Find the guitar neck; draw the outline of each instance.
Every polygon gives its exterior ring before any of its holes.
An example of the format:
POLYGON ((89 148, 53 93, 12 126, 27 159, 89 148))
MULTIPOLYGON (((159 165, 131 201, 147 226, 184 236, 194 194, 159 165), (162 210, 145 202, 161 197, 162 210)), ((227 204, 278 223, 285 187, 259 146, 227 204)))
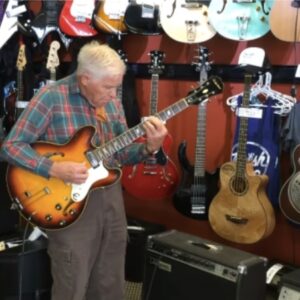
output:
POLYGON ((152 74, 151 79, 151 91, 150 108, 150 115, 152 115, 156 114, 157 110, 158 94, 158 89, 159 75, 157 74, 152 74))
MULTIPOLYGON (((109 142, 104 145, 89 152, 87 154, 88 159, 93 167, 95 167, 103 160, 107 159, 113 155, 118 151, 122 149, 130 144, 135 140, 145 134, 145 131, 143 127, 143 122, 133 127, 119 136, 113 139, 109 142)), ((180 112, 186 109, 190 105, 185 97, 174 104, 168 107, 162 111, 154 115, 164 122, 176 115, 180 112)))
POLYGON ((57 24, 59 13, 58 15, 59 9, 59 2, 58 0, 54 0, 48 1, 45 0, 41 3, 43 3, 43 8, 45 12, 46 10, 46 24, 50 26, 57 26, 57 24))
POLYGON ((205 175, 205 158, 206 146, 205 148, 206 140, 206 113, 207 107, 206 103, 202 103, 202 105, 199 105, 198 110, 197 134, 196 145, 195 155, 194 176, 197 177, 204 177, 205 175))
MULTIPOLYGON (((237 166, 236 173, 237 177, 244 177, 247 159, 247 151, 246 151, 248 132, 248 117, 240 115, 240 123, 239 132, 238 145, 237 162, 237 166)), ((252 74, 246 74, 245 76, 244 87, 244 91, 242 103, 241 108, 248 108, 249 106, 250 92, 250 87, 252 78, 252 74)))
POLYGON ((23 76, 23 71, 19 70, 17 72, 17 101, 22 101, 23 99, 24 93, 23 76))

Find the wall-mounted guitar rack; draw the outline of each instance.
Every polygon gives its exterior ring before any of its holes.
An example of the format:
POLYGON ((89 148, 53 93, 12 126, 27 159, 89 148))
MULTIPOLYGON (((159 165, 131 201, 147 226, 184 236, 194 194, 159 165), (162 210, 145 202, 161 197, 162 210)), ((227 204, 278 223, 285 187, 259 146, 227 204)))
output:
MULTIPOLYGON (((199 80, 199 72, 194 69, 196 68, 192 65, 184 64, 165 64, 165 68, 160 76, 161 79, 194 80, 196 81, 199 80)), ((208 70, 208 75, 217 75, 221 77, 224 82, 244 82, 244 69, 237 65, 233 65, 211 64, 209 72, 208 70)), ((295 78, 296 66, 290 66, 274 65, 269 68, 265 70, 268 71, 272 74, 272 83, 276 83, 291 84, 300 83, 300 78, 295 78)), ((150 78, 151 76, 148 68, 149 64, 138 63, 128 63, 128 68, 133 71, 137 78, 150 78)), ((254 75, 254 80, 258 80, 257 79, 254 75)))

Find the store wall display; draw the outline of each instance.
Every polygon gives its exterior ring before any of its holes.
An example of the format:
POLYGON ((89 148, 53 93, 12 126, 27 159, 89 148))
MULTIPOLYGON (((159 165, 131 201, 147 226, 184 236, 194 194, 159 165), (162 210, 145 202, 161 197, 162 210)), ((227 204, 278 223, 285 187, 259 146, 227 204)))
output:
MULTIPOLYGON (((71 72, 76 64, 76 48, 93 38, 106 43, 114 35, 122 44, 122 49, 126 52, 128 61, 127 66, 131 74, 130 83, 134 82, 135 94, 140 115, 148 115, 149 99, 151 84, 151 76, 148 72, 149 54, 152 50, 157 49, 165 53, 165 68, 159 82, 158 111, 162 110, 186 95, 192 89, 199 85, 199 74, 191 63, 199 46, 206 46, 214 56, 208 75, 217 75, 224 81, 224 88, 222 93, 211 97, 211 101, 207 102, 206 127, 206 147, 205 170, 211 172, 217 169, 225 162, 230 160, 237 119, 235 111, 226 103, 226 99, 243 92, 243 73, 238 64, 238 57, 242 50, 248 47, 254 46, 264 48, 268 54, 271 65, 269 70, 273 76, 272 83, 272 90, 278 92, 275 98, 278 99, 278 94, 290 95, 293 87, 294 98, 298 97, 297 90, 299 82, 295 76, 296 68, 299 63, 297 43, 281 41, 270 30, 262 36, 248 40, 235 40, 227 38, 217 32, 211 39, 198 43, 178 42, 167 34, 163 29, 157 34, 138 34, 128 31, 118 35, 113 32, 106 32, 95 27, 97 34, 89 37, 60 35, 57 30, 49 31, 40 44, 36 37, 31 37, 24 35, 19 27, 0 49, 1 79, 1 92, 5 83, 5 78, 17 79, 15 67, 18 53, 12 50, 12 46, 18 46, 18 37, 23 38, 31 55, 28 61, 34 65, 35 77, 46 61, 50 44, 54 40, 58 40, 62 46, 58 52, 60 64, 58 78, 71 72), (67 37, 69 42, 67 46, 61 37, 67 37)), ((245 245, 224 240, 212 230, 207 220, 198 220, 187 217, 177 211, 172 202, 172 197, 167 197, 165 201, 145 201, 136 198, 124 191, 126 210, 133 216, 165 225, 170 228, 176 228, 218 241, 224 242, 246 250, 290 263, 300 264, 300 243, 297 238, 299 234, 299 228, 287 220, 280 210, 275 207, 276 225, 274 231, 265 239, 250 245, 245 245)), ((186 157, 192 165, 194 162, 198 107, 193 107, 172 119, 168 120, 167 125, 173 141, 168 157, 175 163, 179 171, 178 147, 182 141, 186 141, 186 157)), ((291 175, 290 160, 285 153, 280 153, 279 159, 281 184, 291 175)), ((27 6, 33 13, 32 21, 44 10, 42 1, 29 1, 27 6)), ((200 1, 169 1, 179 9, 178 3, 196 5, 200 1)), ((281 11, 286 11, 295 1, 277 1, 282 3, 281 11)), ((248 2, 241 3, 227 1, 227 8, 232 5, 246 6, 255 5, 248 2)), ((124 15, 128 3, 116 1, 108 1, 116 3, 124 3, 124 15)), ((277 0, 269 13, 271 18, 272 9, 276 9, 277 0)), ((253 80, 254 84, 259 76, 256 74, 253 80)), ((281 25, 286 23, 290 20, 280 21, 281 25)), ((286 115, 282 115, 281 119, 284 123, 286 115)), ((43 23, 39 28, 44 32, 43 23)), ((256 5, 261 6, 261 2, 256 1, 256 5)), ((140 0, 135 2, 140 5, 140 0)))

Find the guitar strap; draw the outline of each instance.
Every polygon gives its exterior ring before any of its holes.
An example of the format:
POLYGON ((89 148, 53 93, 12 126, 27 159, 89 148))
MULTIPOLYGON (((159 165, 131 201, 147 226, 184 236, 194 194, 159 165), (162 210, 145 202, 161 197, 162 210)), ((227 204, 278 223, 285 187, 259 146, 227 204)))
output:
MULTIPOLYGON (((270 178, 267 186, 266 192, 269 199, 275 206, 278 206, 279 200, 280 183, 279 180, 279 155, 280 149, 279 145, 280 139, 280 115, 274 113, 274 108, 272 107, 273 99, 270 97, 264 101, 265 106, 258 109, 262 109, 262 118, 248 118, 248 125, 247 146, 246 148, 248 159, 249 160, 253 161, 253 165, 255 172, 259 175, 265 174, 270 178)), ((238 118, 235 132, 234 143, 233 143, 231 156, 232 160, 236 160, 237 156, 239 128, 240 118, 238 118)), ((239 105, 241 104, 242 96, 240 96, 238 100, 239 105)))

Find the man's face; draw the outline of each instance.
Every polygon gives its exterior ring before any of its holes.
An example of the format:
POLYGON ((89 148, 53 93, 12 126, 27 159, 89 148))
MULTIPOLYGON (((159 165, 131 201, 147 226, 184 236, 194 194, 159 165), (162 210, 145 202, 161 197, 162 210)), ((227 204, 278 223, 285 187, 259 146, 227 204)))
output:
POLYGON ((81 92, 94 107, 100 107, 104 105, 109 102, 112 98, 116 98, 117 92, 118 87, 122 84, 123 75, 106 76, 100 79, 93 78, 91 75, 84 75, 81 79, 81 92))

